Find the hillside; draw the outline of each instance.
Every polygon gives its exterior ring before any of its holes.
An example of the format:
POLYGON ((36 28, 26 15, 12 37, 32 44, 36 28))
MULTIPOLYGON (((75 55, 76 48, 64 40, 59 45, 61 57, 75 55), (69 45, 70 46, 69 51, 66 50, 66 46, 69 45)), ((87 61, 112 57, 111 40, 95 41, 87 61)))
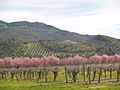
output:
MULTIPOLYGON (((46 40, 70 40, 75 41, 86 42, 90 42, 90 44, 92 40, 92 43, 98 44, 100 43, 102 44, 107 43, 104 41, 102 41, 102 43, 100 38, 105 37, 103 36, 99 37, 99 35, 83 35, 76 33, 71 32, 59 29, 53 26, 42 23, 37 22, 33 22, 33 23, 25 21, 13 22, 9 23, 2 21, 0 21, 0 39, 7 39, 11 37, 14 37, 21 40, 27 41, 31 41, 46 40)), ((106 37, 110 40, 112 39, 113 41, 113 38, 109 37, 106 37)), ((115 42, 116 40, 118 41, 117 39, 114 39, 115 42)))
POLYGON ((79 34, 66 31, 59 29, 53 26, 42 23, 36 22, 31 23, 26 21, 15 22, 9 23, 2 21, 0 21, 0 38, 3 39, 8 39, 6 38, 14 37, 21 40, 27 41, 31 41, 46 40, 68 40, 81 41, 85 41, 91 37, 92 37, 94 36, 80 35, 79 34))
POLYGON ((50 56, 52 55, 62 58, 70 56, 75 56, 77 54, 81 56, 89 56, 97 54, 101 55, 103 54, 107 54, 112 55, 116 53, 119 53, 120 55, 120 52, 118 48, 116 51, 116 49, 103 46, 92 44, 86 43, 76 42, 68 40, 63 41, 47 40, 41 40, 43 41, 33 42, 25 43, 25 50, 24 55, 26 56, 33 57, 37 57, 50 56))
POLYGON ((66 52, 69 55, 80 54, 82 55, 88 53, 87 55, 90 54, 96 54, 94 53, 102 54, 104 53, 109 54, 120 53, 120 40, 118 39, 113 38, 108 36, 98 35, 83 35, 76 33, 63 30, 57 28, 53 26, 42 23, 37 22, 33 22, 33 23, 25 21, 13 22, 9 23, 2 21, 0 21, 0 40, 4 40, 4 41, 10 38, 15 38, 24 42, 28 42, 27 47, 31 47, 26 49, 29 51, 24 53, 29 56, 44 56, 44 54, 40 54, 39 54, 42 47, 43 51, 49 52, 48 55, 53 55, 60 56, 62 52, 63 56, 62 54, 63 57, 66 52), (38 55, 32 55, 31 53, 31 49, 32 49, 35 48, 33 51, 38 53, 38 55), (40 41, 40 42, 37 41, 41 40, 40 41), (69 40, 70 42, 68 43, 69 40), (74 43, 73 45, 73 41, 74 43), (29 43, 30 42, 32 43, 29 43))

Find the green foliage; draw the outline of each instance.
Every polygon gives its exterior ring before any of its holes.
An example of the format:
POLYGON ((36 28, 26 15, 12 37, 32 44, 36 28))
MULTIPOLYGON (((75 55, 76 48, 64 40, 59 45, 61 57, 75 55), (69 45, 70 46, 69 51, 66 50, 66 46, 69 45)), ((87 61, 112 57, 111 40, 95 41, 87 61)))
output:
POLYGON ((72 56, 75 56, 77 54, 81 56, 90 56, 96 54, 102 55, 103 54, 114 55, 112 54, 118 53, 118 54, 120 53, 119 48, 119 47, 115 45, 107 46, 109 47, 105 46, 102 46, 94 44, 79 42, 78 42, 67 40, 62 41, 58 40, 44 40, 36 42, 28 42, 23 44, 23 42, 13 39, 10 39, 6 41, 1 41, 0 44, 0 57, 18 57, 22 56, 35 57, 41 57, 54 55, 55 56, 61 58, 72 56))
POLYGON ((0 57, 16 57, 23 56, 24 50, 23 43, 21 41, 17 41, 17 40, 13 38, 11 39, 10 39, 6 41, 1 41, 0 44, 0 57))

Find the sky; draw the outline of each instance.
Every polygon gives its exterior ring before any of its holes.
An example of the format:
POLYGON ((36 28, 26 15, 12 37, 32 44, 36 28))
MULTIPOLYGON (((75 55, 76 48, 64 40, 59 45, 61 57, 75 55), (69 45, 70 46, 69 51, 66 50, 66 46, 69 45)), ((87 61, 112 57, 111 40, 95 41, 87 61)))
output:
POLYGON ((23 21, 38 22, 42 22, 47 24, 52 25, 63 30, 65 30, 78 33, 80 34, 99 35, 97 34, 104 35, 105 35, 113 37, 120 39, 120 0, 0 0, 0 20, 2 20, 8 22, 23 21))

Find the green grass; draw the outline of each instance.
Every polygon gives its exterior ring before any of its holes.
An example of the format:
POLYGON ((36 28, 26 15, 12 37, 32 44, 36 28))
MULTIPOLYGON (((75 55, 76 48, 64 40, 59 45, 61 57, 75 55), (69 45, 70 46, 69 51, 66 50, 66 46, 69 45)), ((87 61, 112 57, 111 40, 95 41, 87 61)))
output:
POLYGON ((57 82, 53 83, 55 82, 49 83, 51 82, 47 83, 37 83, 33 81, 32 82, 28 81, 19 81, 19 82, 15 80, 13 81, 0 81, 0 90, 119 90, 120 88, 120 82, 116 83, 99 84, 82 84, 78 82, 76 83, 63 83, 65 82, 61 83, 57 82))
MULTIPOLYGON (((95 81, 92 81, 92 84, 88 84, 88 82, 87 81, 85 82, 83 81, 83 77, 82 77, 80 72, 77 79, 77 81, 76 83, 73 83, 73 80, 72 82, 70 77, 68 77, 68 82, 70 83, 65 83, 65 80, 64 71, 62 67, 59 72, 59 74, 57 78, 56 82, 53 82, 53 73, 51 72, 49 72, 48 77, 48 81, 46 84, 44 77, 43 79, 38 82, 40 83, 36 83, 36 80, 31 80, 33 81, 28 80, 24 80, 22 79, 19 81, 15 80, 17 79, 15 77, 13 81, 10 80, 10 76, 8 72, 7 79, 7 81, 3 80, 0 80, 0 90, 120 90, 120 82, 115 82, 116 80, 115 76, 116 76, 114 71, 113 73, 113 78, 111 81, 109 78, 109 73, 107 73, 107 79, 104 78, 104 73, 102 76, 101 84, 100 82, 98 85, 97 81, 98 83, 97 79, 98 81, 98 77, 97 75, 95 81)), ((87 76, 86 79, 87 80, 87 76)))

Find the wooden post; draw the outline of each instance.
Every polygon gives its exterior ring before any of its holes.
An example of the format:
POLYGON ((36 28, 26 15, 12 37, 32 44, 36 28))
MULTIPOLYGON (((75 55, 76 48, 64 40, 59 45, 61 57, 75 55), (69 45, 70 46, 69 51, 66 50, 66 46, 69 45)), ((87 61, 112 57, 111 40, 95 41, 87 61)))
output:
POLYGON ((32 72, 31 67, 29 70, 29 78, 31 82, 32 78, 32 74, 31 76, 32 72))
POLYGON ((106 67, 104 70, 104 76, 106 79, 106 67))
POLYGON ((66 83, 68 83, 67 74, 67 66, 65 64, 65 73, 66 83))
POLYGON ((117 82, 119 82, 119 71, 117 69, 117 82))
POLYGON ((88 80, 89 84, 91 84, 91 80, 90 77, 91 71, 89 66, 88 68, 88 80))
POLYGON ((102 68, 100 66, 99 71, 98 83, 100 83, 101 74, 102 72, 102 68))
POLYGON ((85 82, 85 64, 83 64, 83 79, 85 82))
POLYGON ((117 83, 119 81, 120 69, 120 64, 117 70, 117 83))
POLYGON ((45 69, 45 80, 47 83, 47 70, 45 66, 44 71, 45 69))

